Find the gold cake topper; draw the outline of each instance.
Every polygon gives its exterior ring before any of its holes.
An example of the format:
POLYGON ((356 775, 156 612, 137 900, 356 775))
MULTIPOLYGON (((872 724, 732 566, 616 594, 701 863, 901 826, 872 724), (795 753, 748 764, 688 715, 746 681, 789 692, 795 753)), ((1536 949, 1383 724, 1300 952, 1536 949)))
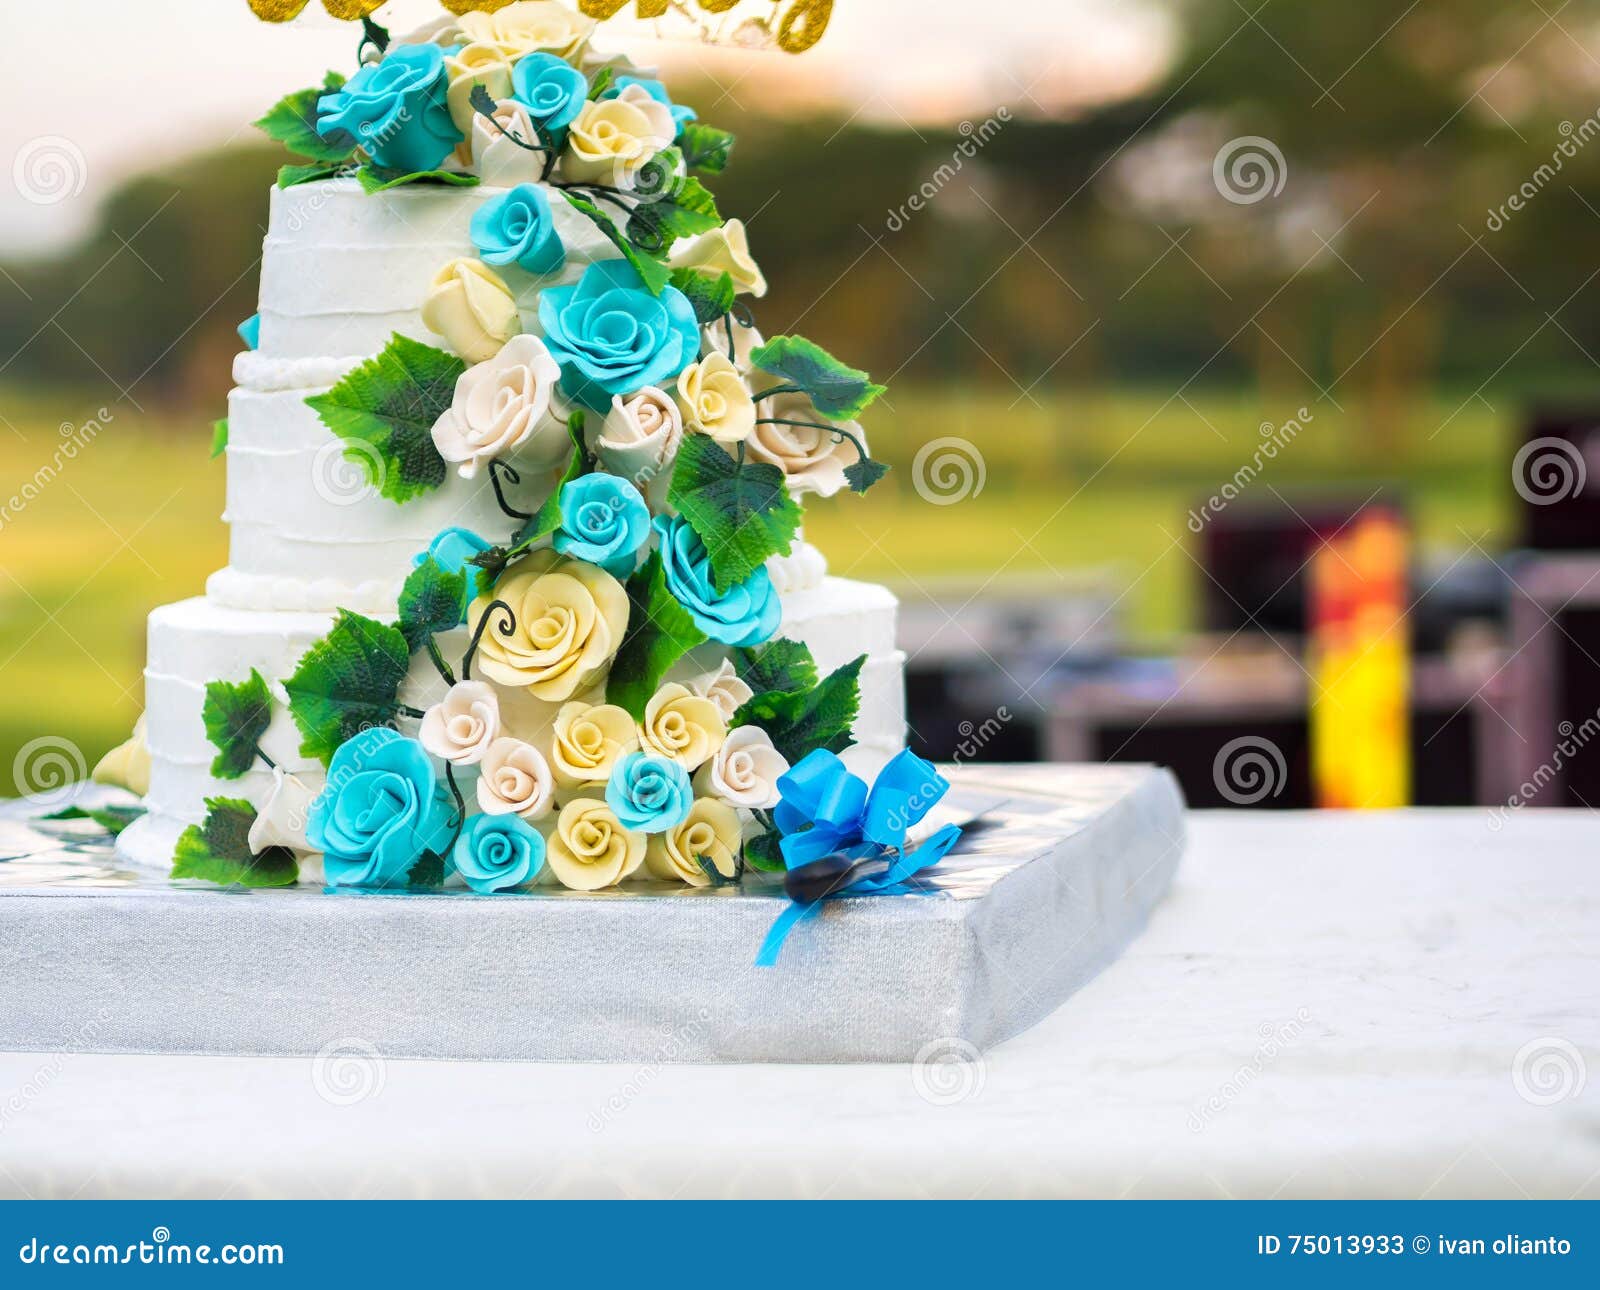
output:
MULTIPOLYGON (((577 7, 585 16, 601 21, 616 17, 632 5, 634 15, 643 20, 681 19, 692 26, 700 39, 716 43, 730 42, 750 46, 775 45, 786 52, 801 53, 815 46, 827 29, 835 0, 577 0, 577 7)), ((310 0, 248 0, 251 10, 262 20, 277 23, 292 21, 306 8, 310 0)), ((357 21, 373 15, 387 0, 321 0, 325 11, 336 20, 357 21)), ((455 14, 499 11, 517 0, 440 0, 446 9, 455 14)))

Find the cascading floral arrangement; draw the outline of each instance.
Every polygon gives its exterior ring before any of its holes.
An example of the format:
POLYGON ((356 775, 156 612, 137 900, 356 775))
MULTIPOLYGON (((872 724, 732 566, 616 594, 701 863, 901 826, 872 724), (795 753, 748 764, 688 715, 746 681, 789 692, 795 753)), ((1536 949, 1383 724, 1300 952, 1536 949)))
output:
MULTIPOLYGON (((902 753, 871 792, 837 763, 856 715, 861 657, 823 677, 803 643, 777 638, 782 608, 765 562, 792 550, 806 495, 868 490, 881 478, 857 419, 884 389, 803 337, 762 338, 740 296, 766 291, 740 220, 724 220, 700 177, 721 173, 735 142, 626 60, 599 56, 590 45, 594 22, 551 0, 525 0, 442 20, 400 42, 365 18, 359 72, 285 97, 257 124, 307 161, 282 168, 281 187, 352 175, 372 194, 410 185, 495 186, 469 217, 474 255, 441 264, 421 314, 443 348, 396 334, 384 351, 308 402, 383 496, 401 505, 460 478, 487 476, 508 527, 502 538, 449 528, 418 554, 391 625, 344 610, 283 686, 304 756, 324 762, 328 783, 315 798, 279 767, 264 807, 220 797, 180 841, 173 875, 263 885, 295 881, 299 855, 319 852, 331 886, 434 889, 453 875, 483 894, 525 887, 540 877, 588 892, 640 875, 693 886, 735 883, 746 865, 775 870, 834 865, 827 895, 860 880, 860 865, 909 873, 906 837, 946 787, 926 763, 902 753), (419 711, 398 698, 415 656, 427 656, 446 688, 439 702, 419 711), (615 253, 568 275, 568 236, 592 226, 615 253), (525 330, 516 299, 539 280, 538 335, 525 330), (465 635, 455 669, 443 642, 465 635)), ((212 775, 235 779, 255 764, 274 700, 264 677, 208 685, 203 720, 218 751, 212 775)))

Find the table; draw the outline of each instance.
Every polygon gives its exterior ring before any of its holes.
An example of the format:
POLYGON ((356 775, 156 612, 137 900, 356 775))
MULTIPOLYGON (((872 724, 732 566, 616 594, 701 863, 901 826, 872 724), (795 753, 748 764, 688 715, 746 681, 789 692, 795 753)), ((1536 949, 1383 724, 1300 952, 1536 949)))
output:
POLYGON ((1133 949, 1044 1022, 973 1063, 833 1067, 477 1064, 383 1061, 354 1051, 325 1060, 0 1054, 0 1194, 47 1196, 730 1196, 1600 1197, 1600 826, 1585 812, 1193 813, 1190 846, 1171 893, 1133 949))

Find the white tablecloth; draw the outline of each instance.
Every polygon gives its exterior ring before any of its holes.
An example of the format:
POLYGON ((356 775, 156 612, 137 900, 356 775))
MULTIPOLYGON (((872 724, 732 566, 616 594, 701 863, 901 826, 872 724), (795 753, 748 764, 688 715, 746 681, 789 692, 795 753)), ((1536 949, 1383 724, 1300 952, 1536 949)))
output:
POLYGON ((1411 812, 1390 815, 1198 814, 1174 890, 1131 951, 1044 1023, 968 1065, 829 1067, 552 1066, 383 1061, 354 1052, 323 1060, 0 1054, 0 1193, 41 1196, 1385 1196, 1600 1197, 1600 825, 1590 814, 1522 811, 1496 832, 1483 812, 1411 812))

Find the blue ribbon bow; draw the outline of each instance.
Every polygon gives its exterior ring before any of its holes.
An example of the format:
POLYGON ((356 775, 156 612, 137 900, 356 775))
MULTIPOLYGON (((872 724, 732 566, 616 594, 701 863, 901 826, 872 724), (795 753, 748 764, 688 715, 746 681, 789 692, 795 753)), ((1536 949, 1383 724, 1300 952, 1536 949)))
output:
POLYGON ((817 749, 777 781, 781 800, 772 813, 786 867, 785 888, 793 903, 773 922, 756 960, 758 966, 773 966, 791 930, 828 900, 840 896, 894 893, 917 873, 941 861, 962 835, 959 827, 949 824, 914 849, 906 850, 907 830, 921 822, 949 789, 949 783, 926 761, 906 749, 889 761, 871 787, 847 770, 832 752, 817 749))

